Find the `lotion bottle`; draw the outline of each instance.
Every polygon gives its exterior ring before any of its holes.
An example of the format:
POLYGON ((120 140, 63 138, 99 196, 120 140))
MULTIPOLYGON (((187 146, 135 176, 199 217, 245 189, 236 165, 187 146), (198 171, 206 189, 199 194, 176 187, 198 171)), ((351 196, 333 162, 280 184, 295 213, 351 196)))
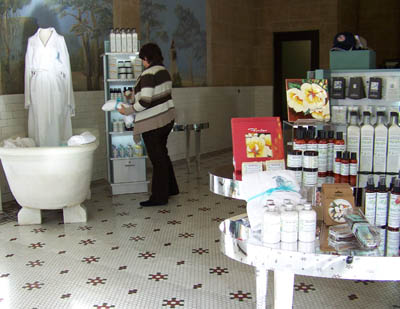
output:
POLYGON ((374 135, 374 128, 370 122, 370 111, 364 111, 363 113, 364 117, 363 124, 361 127, 361 141, 359 162, 360 180, 359 187, 365 187, 368 177, 367 175, 372 172, 373 164, 374 135))
POLYGON ((386 187, 386 179, 384 175, 380 175, 378 184, 377 193, 376 208, 375 225, 378 227, 382 227, 387 225, 388 202, 388 193, 386 187))
POLYGON ((110 52, 115 53, 116 51, 116 42, 114 29, 111 28, 110 33, 110 52))
POLYGON ((305 203, 304 205, 304 209, 299 211, 299 234, 298 238, 300 242, 311 242, 315 241, 316 236, 316 232, 317 216, 310 203, 305 203))
MULTIPOLYGON (((398 173, 400 169, 400 128, 398 124, 398 112, 390 112, 390 123, 388 131, 388 143, 387 166, 386 171, 389 175, 393 175, 398 173)), ((387 178, 390 179, 390 177, 387 178)))
POLYGON ((359 158, 360 138, 360 128, 358 125, 357 121, 358 115, 356 111, 351 111, 350 114, 350 124, 347 129, 347 150, 349 153, 354 152, 357 154, 357 158, 359 158))
POLYGON ((138 35, 135 28, 133 28, 132 31, 132 52, 134 53, 138 52, 138 35))
POLYGON ((377 123, 375 127, 374 148, 374 152, 373 171, 377 178, 382 173, 384 174, 386 171, 387 146, 388 134, 388 130, 384 122, 384 117, 385 115, 383 111, 377 111, 377 123))
POLYGON ((297 243, 298 235, 298 213, 294 208, 293 204, 288 202, 285 206, 284 211, 281 212, 281 241, 284 242, 290 243, 295 242, 297 243))
POLYGON ((280 241, 280 215, 275 206, 274 203, 268 203, 268 204, 265 208, 264 214, 263 229, 263 242, 268 244, 279 243, 280 241))
POLYGON ((369 175, 367 182, 367 185, 365 189, 365 197, 364 202, 365 216, 369 223, 373 225, 375 225, 376 205, 377 194, 375 188, 373 175, 369 175))
POLYGON ((116 51, 117 53, 121 53, 122 51, 122 42, 120 28, 119 30, 117 27, 115 36, 116 46, 116 51))

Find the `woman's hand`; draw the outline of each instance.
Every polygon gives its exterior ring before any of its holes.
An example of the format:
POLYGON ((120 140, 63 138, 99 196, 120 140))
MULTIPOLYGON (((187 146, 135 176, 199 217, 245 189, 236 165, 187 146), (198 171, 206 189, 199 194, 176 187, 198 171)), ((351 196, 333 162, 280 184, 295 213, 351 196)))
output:
POLYGON ((118 109, 118 112, 123 115, 127 115, 127 113, 126 109, 122 103, 118 109))

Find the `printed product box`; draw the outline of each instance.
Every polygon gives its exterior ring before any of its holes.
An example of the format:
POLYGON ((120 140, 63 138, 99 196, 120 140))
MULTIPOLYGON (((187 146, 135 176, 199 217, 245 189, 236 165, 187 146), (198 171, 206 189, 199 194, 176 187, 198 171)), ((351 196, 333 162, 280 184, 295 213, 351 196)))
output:
POLYGON ((323 221, 325 225, 329 226, 333 225, 342 224, 346 222, 344 216, 348 211, 353 209, 355 204, 352 190, 350 184, 323 184, 321 194, 322 195, 321 199, 323 215, 323 221))

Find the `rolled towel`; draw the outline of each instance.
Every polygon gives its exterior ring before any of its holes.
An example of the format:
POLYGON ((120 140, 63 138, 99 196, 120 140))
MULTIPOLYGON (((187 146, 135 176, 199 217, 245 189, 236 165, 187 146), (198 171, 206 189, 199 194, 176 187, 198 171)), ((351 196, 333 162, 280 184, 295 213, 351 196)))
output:
POLYGON ((17 148, 32 147, 36 147, 35 141, 31 138, 24 138, 18 137, 15 139, 7 139, 3 141, 3 145, 2 146, 6 148, 17 148))
POLYGON ((102 110, 105 111, 112 111, 116 110, 121 106, 122 102, 118 102, 115 100, 109 100, 102 106, 102 110))
POLYGON ((96 137, 89 132, 86 131, 79 135, 75 135, 70 138, 67 143, 68 146, 76 146, 91 143, 95 141, 96 139, 96 137))

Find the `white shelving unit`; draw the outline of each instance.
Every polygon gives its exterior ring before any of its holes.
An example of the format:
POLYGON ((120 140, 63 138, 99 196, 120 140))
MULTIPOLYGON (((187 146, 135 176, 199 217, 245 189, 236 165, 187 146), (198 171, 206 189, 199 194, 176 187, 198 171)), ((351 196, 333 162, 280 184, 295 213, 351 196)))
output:
MULTIPOLYGON (((112 126, 113 119, 122 119, 123 116, 116 111, 105 112, 106 122, 107 160, 108 180, 112 188, 112 195, 144 192, 148 192, 148 182, 146 176, 146 158, 145 151, 143 156, 133 156, 128 157, 124 155, 120 155, 116 157, 113 153, 113 145, 116 147, 130 145, 134 145, 132 131, 114 132, 112 126)), ((113 78, 118 69, 117 65, 118 61, 134 61, 137 57, 137 53, 115 53, 107 52, 102 55, 103 59, 104 73, 104 94, 105 101, 110 100, 110 89, 117 88, 122 89, 125 87, 133 87, 137 79, 123 79, 113 78)), ((136 76, 139 71, 132 71, 136 76)))

